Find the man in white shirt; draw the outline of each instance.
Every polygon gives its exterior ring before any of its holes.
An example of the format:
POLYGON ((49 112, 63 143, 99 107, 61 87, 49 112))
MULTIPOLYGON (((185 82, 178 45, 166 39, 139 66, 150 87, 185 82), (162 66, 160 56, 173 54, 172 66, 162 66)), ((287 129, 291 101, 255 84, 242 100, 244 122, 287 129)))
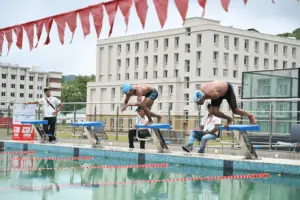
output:
POLYGON ((215 140, 217 136, 218 132, 218 128, 221 124, 221 118, 219 118, 213 115, 213 112, 211 104, 208 104, 207 108, 208 110, 208 114, 202 118, 200 129, 196 128, 190 132, 187 146, 182 146, 183 150, 187 152, 191 152, 193 149, 193 144, 196 138, 199 142, 201 139, 201 144, 198 153, 204 153, 207 141, 210 140, 215 140))
MULTIPOLYGON (((145 114, 144 110, 140 107, 139 106, 136 110, 136 111, 138 114, 136 118, 136 124, 146 124, 148 123, 148 119, 146 115, 145 114)), ((129 148, 134 148, 134 143, 133 145, 134 139, 135 136, 136 138, 136 131, 135 126, 132 126, 129 131, 128 133, 129 143, 129 148)), ((140 138, 144 138, 151 135, 148 129, 139 129, 139 136, 140 138)), ((145 149, 145 141, 140 141, 140 149, 145 149)))
POLYGON ((55 141, 57 140, 55 136, 56 116, 62 109, 63 104, 62 104, 60 100, 55 97, 51 96, 51 93, 50 88, 46 87, 44 90, 45 97, 34 102, 25 102, 25 104, 39 104, 43 105, 44 115, 44 120, 47 120, 49 124, 43 125, 43 129, 46 134, 48 134, 49 138, 49 142, 55 141))

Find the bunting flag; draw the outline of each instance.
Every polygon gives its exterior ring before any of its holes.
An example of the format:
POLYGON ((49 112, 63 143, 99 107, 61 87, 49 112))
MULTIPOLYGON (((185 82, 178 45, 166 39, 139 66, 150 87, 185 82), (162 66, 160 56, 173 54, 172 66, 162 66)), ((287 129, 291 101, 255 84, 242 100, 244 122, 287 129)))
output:
MULTIPOLYGON (((104 3, 100 3, 73 11, 59 14, 54 16, 51 16, 22 24, 0 29, 0 55, 1 57, 5 38, 8 46, 7 54, 9 53, 13 40, 13 32, 16 37, 16 46, 21 50, 23 46, 23 28, 26 32, 29 44, 30 51, 38 46, 44 29, 46 32, 46 39, 43 45, 48 45, 50 42, 50 33, 54 22, 56 23, 58 36, 61 44, 64 45, 64 39, 66 26, 68 26, 69 30, 72 34, 72 37, 70 43, 72 43, 75 32, 77 28, 77 15, 79 17, 84 38, 90 34, 90 14, 93 18, 93 22, 98 39, 99 38, 102 30, 104 14, 104 8, 106 11, 110 27, 109 36, 110 37, 113 31, 116 13, 119 7, 124 19, 126 26, 126 33, 128 29, 130 10, 134 3, 137 15, 141 23, 143 30, 145 27, 148 11, 148 0, 113 0, 104 3), (34 35, 36 35, 37 40, 34 47, 34 35)), ((163 29, 168 16, 168 10, 169 0, 152 0, 161 26, 163 29)), ((189 0, 174 0, 177 9, 182 19, 183 23, 185 23, 189 2, 189 0)), ((219 0, 224 10, 228 12, 229 7, 231 0, 219 0)), ((202 7, 203 11, 202 16, 205 15, 206 4, 208 0, 198 0, 199 5, 202 7)), ((245 6, 248 2, 248 0, 243 0, 245 6)), ((275 0, 271 0, 274 5, 275 0)))

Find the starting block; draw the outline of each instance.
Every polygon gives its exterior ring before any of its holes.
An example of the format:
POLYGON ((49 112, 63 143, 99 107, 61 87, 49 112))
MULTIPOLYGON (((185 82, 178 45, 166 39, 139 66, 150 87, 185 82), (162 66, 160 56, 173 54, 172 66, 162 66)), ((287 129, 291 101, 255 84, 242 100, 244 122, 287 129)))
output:
MULTIPOLYGON (((83 126, 84 132, 83 130, 83 134, 87 136, 87 138, 91 141, 92 145, 92 147, 97 147, 97 145, 100 145, 100 141, 104 138, 98 138, 96 134, 96 129, 99 128, 101 129, 105 128, 104 127, 103 123, 99 121, 100 122, 88 121, 84 121, 82 122, 74 122, 70 124, 73 126, 83 126), (93 131, 91 127, 93 127, 95 128, 94 131, 93 131)), ((104 129, 103 132, 105 135, 104 131, 104 129)), ((74 132, 73 135, 74 137, 74 132)))
POLYGON ((160 129, 166 129, 170 130, 171 128, 170 124, 154 124, 150 125, 138 124, 134 127, 136 127, 136 138, 140 141, 148 141, 153 140, 153 141, 157 147, 158 151, 158 152, 162 153, 163 152, 169 152, 169 149, 160 131, 160 129), (149 131, 151 135, 151 138, 140 138, 138 137, 138 133, 139 129, 150 129, 149 131), (154 135, 153 133, 154 131, 154 135))
POLYGON ((229 127, 225 128, 224 126, 220 126, 219 128, 220 132, 222 130, 228 130, 235 131, 233 130, 239 131, 239 136, 238 140, 242 150, 245 157, 245 159, 258 159, 255 149, 251 143, 251 142, 248 137, 247 131, 259 131, 260 129, 261 128, 257 125, 230 125, 229 127))
POLYGON ((48 142, 49 140, 49 139, 48 135, 44 132, 43 128, 38 125, 41 125, 48 124, 48 121, 46 120, 25 120, 21 121, 22 126, 21 130, 23 130, 23 124, 28 124, 32 125, 30 127, 29 134, 32 130, 33 129, 36 134, 37 132, 37 135, 39 139, 41 142, 42 143, 48 142))

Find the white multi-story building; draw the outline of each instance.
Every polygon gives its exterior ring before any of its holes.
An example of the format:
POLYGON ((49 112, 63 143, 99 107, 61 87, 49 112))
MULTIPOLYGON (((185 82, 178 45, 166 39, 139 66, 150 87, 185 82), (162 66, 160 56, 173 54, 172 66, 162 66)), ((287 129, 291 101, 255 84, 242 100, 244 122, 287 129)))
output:
POLYGON ((1 107, 5 107, 7 102, 12 102, 19 103, 27 101, 33 101, 43 97, 43 89, 46 87, 50 87, 52 91, 52 95, 60 98, 61 94, 61 86, 62 72, 44 72, 40 71, 39 67, 34 66, 30 68, 31 67, 21 67, 18 65, 4 63, 0 63, 0 101, 1 107))
MULTIPOLYGON (((294 68, 299 67, 300 61, 300 41, 293 39, 259 33, 255 29, 243 30, 230 27, 221 26, 219 21, 210 20, 201 18, 191 18, 186 20, 185 25, 181 28, 122 37, 111 38, 98 41, 97 48, 96 82, 88 84, 87 102, 118 102, 123 101, 124 97, 121 93, 122 84, 127 83, 135 84, 148 83, 158 89, 159 95, 157 101, 152 108, 154 112, 167 114, 168 106, 171 106, 171 116, 197 116, 197 109, 195 103, 159 103, 159 101, 167 101, 171 102, 189 100, 192 93, 204 83, 215 80, 223 80, 232 83, 238 100, 241 96, 242 72, 271 69, 294 68)), ((97 105, 97 114, 107 116, 116 113, 117 106, 97 105)), ((94 113, 94 107, 89 105, 87 111, 90 115, 94 113)), ((221 106, 224 111, 229 111, 226 103, 221 106)))

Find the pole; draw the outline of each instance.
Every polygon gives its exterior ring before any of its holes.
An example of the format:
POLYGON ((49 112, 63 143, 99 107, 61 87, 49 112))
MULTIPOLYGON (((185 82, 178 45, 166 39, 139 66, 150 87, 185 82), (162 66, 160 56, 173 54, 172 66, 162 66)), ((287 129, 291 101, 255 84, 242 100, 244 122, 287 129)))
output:
POLYGON ((10 122, 9 124, 10 110, 10 104, 9 102, 8 108, 8 112, 7 116, 8 114, 7 119, 7 137, 9 134, 9 130, 10 122))
POLYGON ((270 127, 269 132, 269 150, 272 150, 272 126, 273 122, 272 124, 273 118, 273 102, 271 102, 269 116, 270 114, 269 119, 269 123, 270 127))
POLYGON ((170 126, 171 124, 171 103, 169 103, 168 110, 168 119, 170 126))
MULTIPOLYGON (((73 111, 74 109, 73 114, 74 114, 73 118, 73 122, 76 122, 76 105, 74 105, 73 111)), ((75 131, 75 126, 73 126, 73 133, 75 138, 75 133, 76 129, 75 131)))
POLYGON ((119 122, 119 106, 117 106, 117 116, 116 121, 117 119, 116 124, 116 141, 118 141, 118 136, 119 122))
POLYGON ((96 121, 96 116, 97 108, 95 104, 94 111, 94 121, 96 121))
POLYGON ((40 120, 40 115, 41 107, 42 106, 38 105, 38 120, 40 120))

